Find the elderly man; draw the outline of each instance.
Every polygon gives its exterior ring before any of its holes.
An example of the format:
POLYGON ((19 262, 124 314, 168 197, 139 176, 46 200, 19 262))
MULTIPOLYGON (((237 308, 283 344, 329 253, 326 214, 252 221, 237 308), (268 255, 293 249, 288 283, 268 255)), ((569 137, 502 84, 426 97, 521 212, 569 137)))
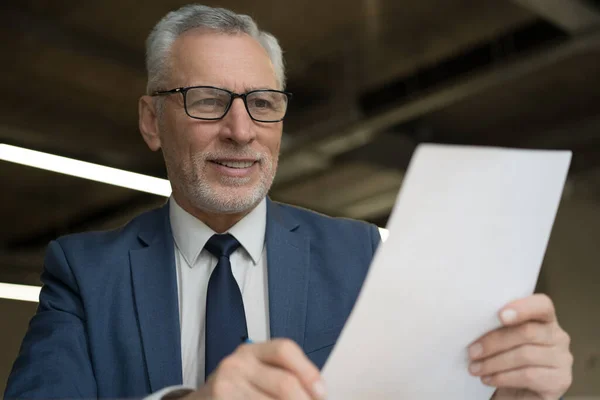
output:
MULTIPOLYGON (((164 207, 139 216, 115 231, 72 235, 50 242, 45 264, 39 310, 33 318, 8 382, 6 397, 31 398, 131 397, 221 399, 325 399, 326 387, 319 373, 356 299, 379 240, 377 228, 361 222, 332 218, 274 202, 266 197, 276 172, 284 119, 290 97, 284 90, 285 79, 281 48, 273 36, 259 30, 251 18, 227 10, 191 5, 164 16, 147 40, 148 93, 139 100, 139 125, 144 140, 152 151, 162 150, 174 194, 164 207)), ((572 360, 568 335, 559 327, 551 301, 547 297, 533 296, 514 302, 498 312, 505 326, 482 337, 471 346, 471 373, 497 388, 495 399, 558 399, 570 385, 572 360)))

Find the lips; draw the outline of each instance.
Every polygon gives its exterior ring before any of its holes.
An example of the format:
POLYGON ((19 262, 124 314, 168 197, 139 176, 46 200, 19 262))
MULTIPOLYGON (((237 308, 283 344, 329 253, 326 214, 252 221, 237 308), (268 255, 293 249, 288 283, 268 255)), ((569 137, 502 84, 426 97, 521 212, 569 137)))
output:
POLYGON ((243 169, 251 167, 256 161, 241 161, 219 160, 212 160, 212 162, 216 163, 216 164, 235 169, 243 169))

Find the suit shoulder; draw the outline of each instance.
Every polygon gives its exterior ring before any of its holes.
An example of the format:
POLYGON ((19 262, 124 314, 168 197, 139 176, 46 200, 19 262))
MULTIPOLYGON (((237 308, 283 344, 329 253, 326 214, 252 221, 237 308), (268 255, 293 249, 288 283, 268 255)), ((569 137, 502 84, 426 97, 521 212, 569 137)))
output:
POLYGON ((275 202, 275 205, 282 208, 303 226, 304 226, 316 234, 335 235, 338 237, 346 237, 350 236, 364 239, 365 235, 372 235, 377 229, 376 225, 363 221, 349 218, 328 216, 318 212, 297 206, 275 202))

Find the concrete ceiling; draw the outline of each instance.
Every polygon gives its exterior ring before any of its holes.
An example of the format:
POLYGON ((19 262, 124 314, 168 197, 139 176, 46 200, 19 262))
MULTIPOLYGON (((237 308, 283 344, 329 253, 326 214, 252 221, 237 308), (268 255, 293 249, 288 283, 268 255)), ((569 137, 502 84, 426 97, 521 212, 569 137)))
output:
MULTIPOLYGON (((238 0, 225 0, 217 5, 253 15, 263 28, 278 36, 284 49, 289 70, 289 90, 296 94, 286 123, 280 172, 272 191, 273 198, 333 214, 385 223, 413 148, 421 141, 533 147, 571 148, 576 152, 572 174, 595 194, 600 161, 600 37, 597 29, 598 11, 586 1, 558 2, 552 8, 533 0, 374 0, 268 1, 251 3, 238 0)), ((137 130, 137 98, 145 91, 144 40, 152 26, 165 12, 183 5, 183 1, 140 2, 131 0, 81 1, 68 0, 50 1, 27 0, 0 4, 0 36, 0 60, 4 74, 0 74, 0 141, 157 176, 165 177, 161 156, 147 150, 137 130)), ((3 185, 3 205, 0 209, 0 282, 37 283, 46 241, 67 232, 116 226, 137 212, 164 203, 163 198, 7 163, 0 161, 0 181, 3 185)))

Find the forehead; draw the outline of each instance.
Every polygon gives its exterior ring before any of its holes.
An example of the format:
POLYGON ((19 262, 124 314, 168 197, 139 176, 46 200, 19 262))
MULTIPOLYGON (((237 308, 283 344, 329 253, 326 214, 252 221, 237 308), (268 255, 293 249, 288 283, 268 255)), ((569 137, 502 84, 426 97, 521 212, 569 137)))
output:
POLYGON ((175 86, 208 85, 221 87, 236 91, 245 91, 251 88, 276 88, 276 80, 273 66, 265 49, 253 38, 245 34, 223 34, 199 29, 195 29, 185 33, 178 38, 173 45, 170 60, 171 84, 175 86))

